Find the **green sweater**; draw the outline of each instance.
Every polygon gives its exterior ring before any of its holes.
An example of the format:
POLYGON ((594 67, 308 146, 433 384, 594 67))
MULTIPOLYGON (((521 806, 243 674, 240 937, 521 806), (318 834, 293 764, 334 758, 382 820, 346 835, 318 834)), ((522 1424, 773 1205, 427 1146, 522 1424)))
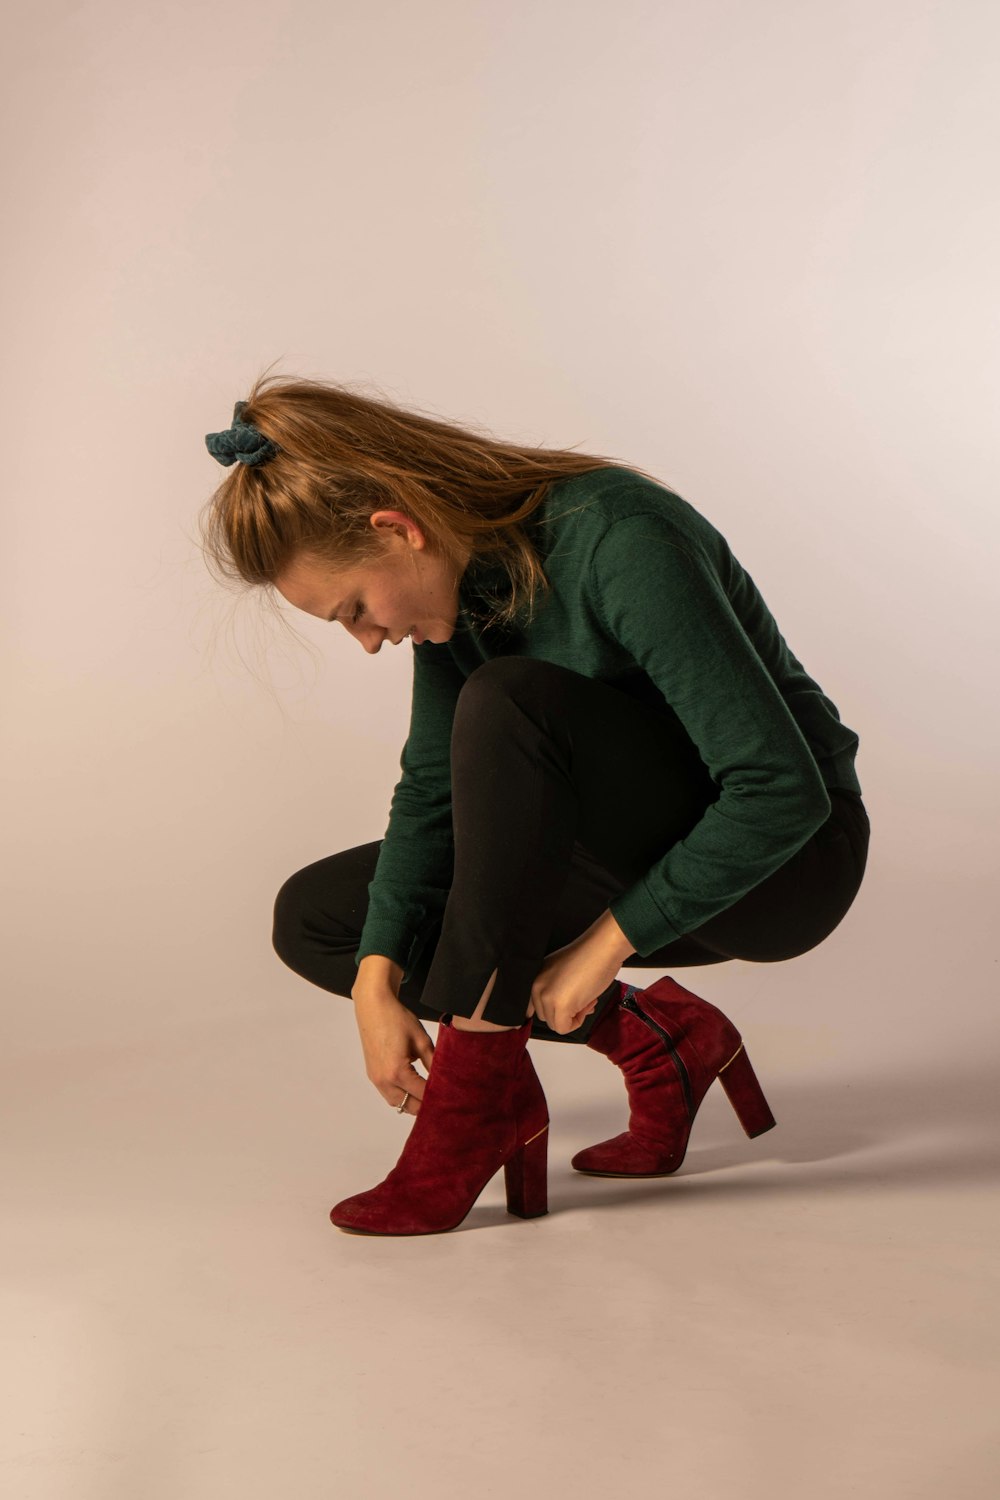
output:
POLYGON ((458 694, 469 674, 491 657, 513 654, 553 662, 674 711, 720 792, 695 827, 608 905, 639 957, 648 955, 723 911, 789 860, 830 815, 829 786, 861 791, 854 765, 859 739, 790 650, 752 579, 714 526, 678 494, 626 468, 591 471, 554 482, 526 525, 552 589, 536 596, 536 618, 524 628, 478 630, 469 622, 468 607, 505 576, 496 563, 473 559, 460 582, 457 626, 449 642, 415 644, 410 724, 356 959, 379 953, 399 963, 407 980, 446 902, 454 873, 449 738, 458 694))

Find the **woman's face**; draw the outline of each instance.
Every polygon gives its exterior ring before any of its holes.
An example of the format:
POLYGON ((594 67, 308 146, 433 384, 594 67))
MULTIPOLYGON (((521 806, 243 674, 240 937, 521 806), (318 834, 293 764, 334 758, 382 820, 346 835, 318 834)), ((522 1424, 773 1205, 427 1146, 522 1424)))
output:
POLYGON ((425 538, 416 523, 400 511, 381 510, 372 515, 371 523, 383 532, 386 549, 383 559, 360 567, 335 568, 327 561, 300 554, 275 581, 279 592, 292 605, 323 620, 338 619, 369 654, 377 654, 386 639, 398 646, 412 629, 414 642, 446 642, 454 631, 459 607, 458 590, 461 575, 444 559, 429 554, 425 538))

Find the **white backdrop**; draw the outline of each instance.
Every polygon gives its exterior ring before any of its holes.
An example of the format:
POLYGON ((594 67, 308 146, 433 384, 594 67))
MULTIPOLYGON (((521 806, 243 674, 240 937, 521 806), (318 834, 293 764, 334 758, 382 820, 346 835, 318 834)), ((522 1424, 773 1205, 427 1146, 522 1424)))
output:
MULTIPOLYGON (((648 469, 710 517, 756 580, 791 647, 861 738, 857 767, 873 826, 868 873, 856 906, 824 946, 784 966, 725 965, 698 976, 790 1080, 895 1079, 949 1079, 932 1147, 959 1176, 986 1151, 997 1012, 997 608, 998 197, 997 8, 987 3, 534 0, 530 3, 180 3, 165 7, 59 1, 15 8, 5 39, 3 469, 5 1090, 18 1157, 12 1203, 34 1227, 90 1171, 92 1200, 120 1213, 115 1151, 139 1141, 125 1176, 149 1163, 180 1192, 184 1163, 206 1151, 205 1122, 239 1154, 251 1115, 262 1136, 242 1165, 251 1199, 266 1138, 278 1184, 334 1096, 350 1101, 365 1162, 345 1151, 329 1201, 389 1169, 401 1136, 364 1075, 349 1007, 287 971, 270 948, 271 903, 283 879, 310 860, 382 835, 407 724, 410 648, 368 656, 342 630, 219 591, 197 551, 197 512, 224 473, 203 446, 263 367, 351 382, 511 440, 599 452, 648 469)), ((537 1061, 552 1092, 612 1085, 591 1054, 550 1046, 537 1061)), ((104 1419, 75 1381, 60 1412, 69 1453, 104 1419)), ((889 1494, 919 1495, 924 1459, 899 1446, 914 1472, 868 1470, 889 1494)), ((213 1493, 211 1466, 193 1466, 156 1494, 213 1493)), ((377 1466, 368 1493, 401 1493, 406 1471, 377 1466)), ((298 1494, 325 1494, 320 1461, 298 1494)), ((262 1466, 261 1494, 288 1476, 262 1466)), ((239 1450, 236 1418, 219 1450, 239 1450)), ((924 1140, 916 1089, 909 1122, 924 1140)))

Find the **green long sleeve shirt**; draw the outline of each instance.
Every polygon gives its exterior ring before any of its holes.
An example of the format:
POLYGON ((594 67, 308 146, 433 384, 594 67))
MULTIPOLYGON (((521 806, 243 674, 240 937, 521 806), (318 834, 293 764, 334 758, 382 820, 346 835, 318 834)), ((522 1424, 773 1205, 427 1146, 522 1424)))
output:
POLYGON ((414 644, 411 717, 386 831, 369 891, 369 907, 355 961, 379 953, 397 962, 408 979, 448 897, 453 871, 449 740, 457 699, 466 677, 491 656, 514 654, 553 662, 673 710, 720 792, 695 827, 610 902, 610 910, 640 958, 700 926, 786 863, 830 815, 830 787, 861 790, 854 766, 859 736, 841 722, 837 708, 790 651, 759 591, 718 530, 681 496, 629 469, 588 471, 553 483, 527 525, 552 591, 538 596, 534 621, 516 628, 478 630, 469 624, 469 607, 504 576, 496 565, 474 558, 460 581, 457 626, 449 642, 414 644))

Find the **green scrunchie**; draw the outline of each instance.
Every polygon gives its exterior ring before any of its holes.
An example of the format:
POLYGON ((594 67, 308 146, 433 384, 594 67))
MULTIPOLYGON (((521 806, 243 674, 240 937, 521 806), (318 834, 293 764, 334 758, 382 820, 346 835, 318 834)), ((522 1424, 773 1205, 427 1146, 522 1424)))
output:
POLYGON ((228 430, 207 434, 205 440, 209 453, 222 464, 228 466, 237 460, 249 466, 254 466, 264 462, 279 452, 278 446, 269 439, 254 426, 241 420, 241 414, 248 403, 242 400, 235 403, 232 424, 228 430))

